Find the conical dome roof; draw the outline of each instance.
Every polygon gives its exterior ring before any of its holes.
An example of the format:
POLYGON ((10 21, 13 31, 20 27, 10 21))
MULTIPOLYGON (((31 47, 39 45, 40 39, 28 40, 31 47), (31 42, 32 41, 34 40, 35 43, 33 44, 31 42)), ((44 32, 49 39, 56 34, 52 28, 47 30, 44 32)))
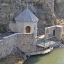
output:
POLYGON ((17 21, 27 22, 31 22, 38 21, 38 19, 28 8, 28 7, 14 19, 17 21))

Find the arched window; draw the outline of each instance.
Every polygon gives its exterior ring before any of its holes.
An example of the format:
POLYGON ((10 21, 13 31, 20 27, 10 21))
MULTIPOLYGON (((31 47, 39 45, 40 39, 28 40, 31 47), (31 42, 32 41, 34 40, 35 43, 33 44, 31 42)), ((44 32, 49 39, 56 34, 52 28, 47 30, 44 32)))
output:
POLYGON ((31 28, 29 27, 31 26, 27 26, 26 29, 26 33, 30 33, 31 28))

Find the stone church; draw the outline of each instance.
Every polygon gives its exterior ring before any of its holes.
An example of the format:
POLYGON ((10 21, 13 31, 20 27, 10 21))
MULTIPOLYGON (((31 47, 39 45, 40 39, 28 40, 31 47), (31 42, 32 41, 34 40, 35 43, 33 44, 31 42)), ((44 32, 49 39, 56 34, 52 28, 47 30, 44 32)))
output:
POLYGON ((32 52, 36 51, 36 47, 37 35, 37 24, 39 20, 28 8, 28 6, 24 11, 17 15, 14 19, 14 21, 10 21, 9 26, 10 30, 13 32, 17 33, 17 46, 21 51, 26 52, 32 52))
POLYGON ((11 21, 9 25, 9 27, 12 32, 16 32, 24 34, 27 33, 27 34, 30 33, 30 34, 34 33, 34 36, 37 37, 37 23, 39 19, 28 9, 28 6, 26 9, 13 19, 15 19, 15 21, 11 21))

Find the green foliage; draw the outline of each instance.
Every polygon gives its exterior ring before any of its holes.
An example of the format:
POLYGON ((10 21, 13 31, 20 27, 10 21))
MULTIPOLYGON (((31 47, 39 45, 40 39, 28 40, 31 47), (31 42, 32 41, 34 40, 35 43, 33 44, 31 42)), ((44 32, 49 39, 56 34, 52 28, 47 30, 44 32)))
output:
POLYGON ((7 31, 6 26, 7 25, 1 24, 0 25, 0 33, 5 33, 7 31))

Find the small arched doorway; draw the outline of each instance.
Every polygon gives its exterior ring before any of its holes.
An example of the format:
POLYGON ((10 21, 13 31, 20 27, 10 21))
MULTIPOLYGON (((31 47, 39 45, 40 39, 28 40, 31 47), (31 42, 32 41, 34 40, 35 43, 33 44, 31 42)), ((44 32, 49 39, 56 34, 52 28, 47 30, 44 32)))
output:
POLYGON ((27 26, 26 29, 26 33, 30 33, 31 29, 30 26, 27 26))

